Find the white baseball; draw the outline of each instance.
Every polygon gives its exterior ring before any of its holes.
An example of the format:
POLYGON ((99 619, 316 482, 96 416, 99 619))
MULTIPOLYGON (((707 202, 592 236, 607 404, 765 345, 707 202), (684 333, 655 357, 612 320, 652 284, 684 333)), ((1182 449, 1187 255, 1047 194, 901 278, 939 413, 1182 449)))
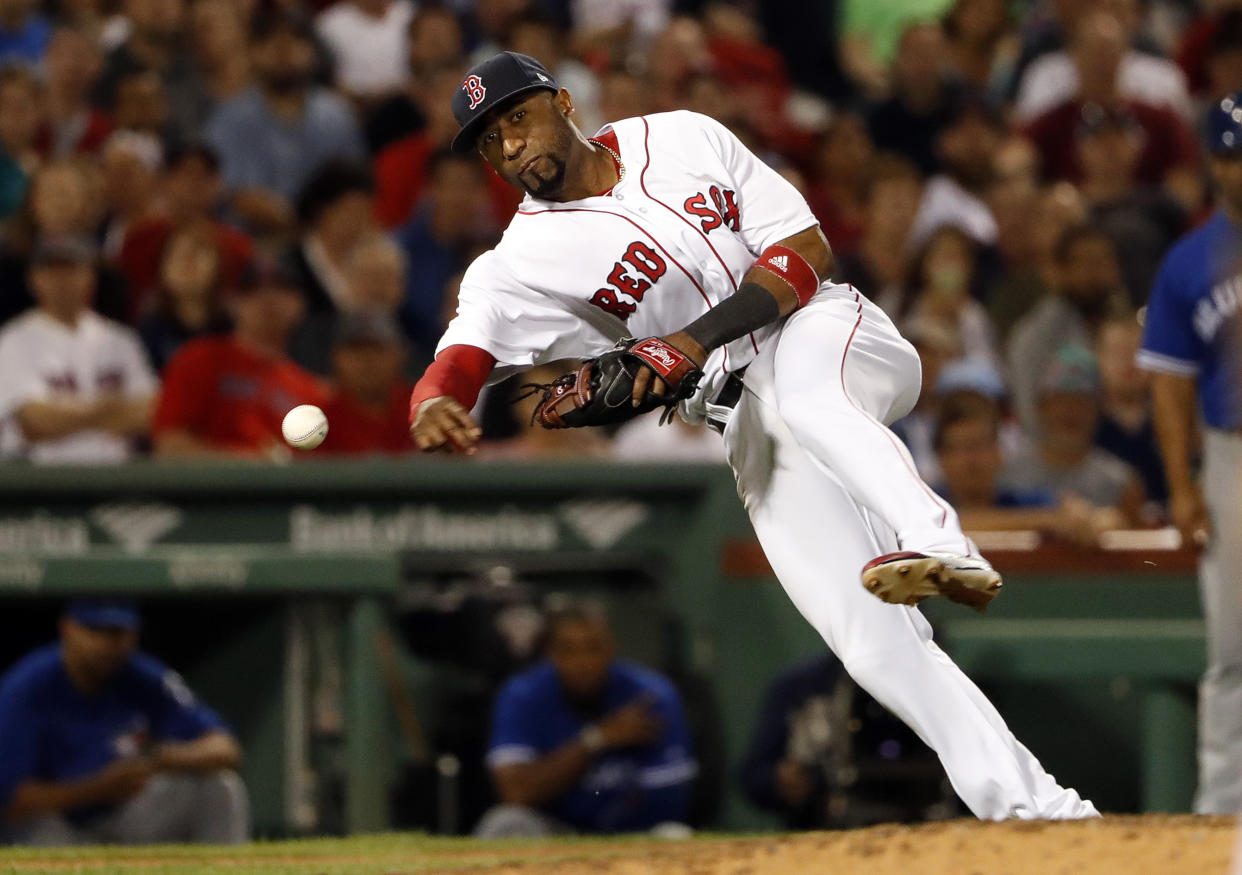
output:
POLYGON ((295 407, 288 412, 282 421, 282 433, 287 443, 296 448, 304 450, 314 449, 322 443, 328 432, 328 421, 323 411, 318 406, 306 404, 295 407))

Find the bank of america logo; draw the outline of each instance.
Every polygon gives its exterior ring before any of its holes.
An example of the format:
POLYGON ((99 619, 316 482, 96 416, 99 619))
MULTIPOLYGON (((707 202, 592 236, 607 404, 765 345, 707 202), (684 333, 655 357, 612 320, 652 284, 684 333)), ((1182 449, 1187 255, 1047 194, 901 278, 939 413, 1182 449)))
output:
POLYGON ((606 500, 565 502, 558 510, 564 523, 593 548, 601 550, 613 547, 647 518, 649 511, 647 506, 637 502, 621 500, 606 500))
POLYGON ((113 503, 99 506, 90 511, 89 516, 92 522, 119 544, 126 553, 136 554, 144 552, 163 537, 181 525, 183 514, 177 507, 149 501, 149 503, 113 503))

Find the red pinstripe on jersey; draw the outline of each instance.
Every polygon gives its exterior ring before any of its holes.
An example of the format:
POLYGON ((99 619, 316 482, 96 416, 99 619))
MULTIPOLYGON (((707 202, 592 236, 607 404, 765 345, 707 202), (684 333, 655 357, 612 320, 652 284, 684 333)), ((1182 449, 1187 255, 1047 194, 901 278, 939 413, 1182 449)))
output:
MULTIPOLYGON (((647 197, 662 206, 679 219, 685 223, 703 238, 721 266, 735 292, 739 285, 733 277, 728 265, 720 255, 705 232, 681 212, 663 201, 653 196, 647 188, 645 182, 645 175, 651 163, 651 156, 649 146, 650 129, 646 118, 642 117, 644 129, 644 140, 645 162, 639 177, 640 186, 647 197)), ((752 332, 749 336, 756 355, 758 352, 758 347, 752 332)), ((729 370, 726 363, 725 371, 729 370)), ((727 362, 727 347, 725 353, 727 362)))

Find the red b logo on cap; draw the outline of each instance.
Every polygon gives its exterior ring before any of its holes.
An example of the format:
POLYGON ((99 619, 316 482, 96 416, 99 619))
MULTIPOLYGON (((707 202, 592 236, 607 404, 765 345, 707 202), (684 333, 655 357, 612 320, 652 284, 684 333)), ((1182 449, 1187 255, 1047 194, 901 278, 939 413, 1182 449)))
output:
POLYGON ((470 100, 469 109, 474 110, 483 100, 485 96, 486 90, 480 77, 472 74, 464 80, 461 87, 467 94, 470 100))

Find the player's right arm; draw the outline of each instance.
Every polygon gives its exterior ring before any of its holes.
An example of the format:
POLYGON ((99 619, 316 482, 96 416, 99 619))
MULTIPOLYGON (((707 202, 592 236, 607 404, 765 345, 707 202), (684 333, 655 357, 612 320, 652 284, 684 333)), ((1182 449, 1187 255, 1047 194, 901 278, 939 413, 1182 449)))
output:
POLYGON ((42 814, 66 812, 92 805, 119 803, 135 795, 143 789, 156 770, 154 761, 147 757, 131 757, 115 761, 92 775, 72 781, 46 781, 34 779, 26 780, 17 786, 4 813, 5 820, 14 821, 42 814))
POLYGON ((411 438, 422 451, 444 451, 474 454, 481 431, 469 413, 497 360, 481 348, 465 344, 454 344, 442 350, 413 389, 410 406, 411 438))
POLYGON ((1211 525, 1201 489, 1192 472, 1191 462, 1196 444, 1196 378, 1191 376, 1158 371, 1153 378, 1153 420, 1169 490, 1171 519, 1182 535, 1184 544, 1205 545, 1211 534, 1211 525))
POLYGON ((1196 275, 1196 267, 1185 262, 1196 253, 1179 243, 1166 257, 1153 285, 1146 312, 1143 340, 1137 358, 1137 365, 1153 372, 1153 421, 1170 495, 1170 516, 1182 535, 1184 544, 1204 546, 1212 533, 1201 489, 1193 473, 1192 461, 1197 447, 1197 386, 1199 362, 1204 352, 1203 343, 1193 329, 1193 295, 1187 278, 1196 275))
MULTIPOLYGON (((596 741, 589 746, 582 734, 570 739, 557 748, 543 755, 522 761, 493 762, 491 770, 499 798, 507 804, 537 806, 553 801, 573 789, 601 752, 649 745, 658 738, 664 727, 656 711, 654 698, 644 695, 606 714, 594 727, 596 741)), ((524 720, 538 720, 538 713, 522 714, 524 720)))
POLYGON ((484 385, 514 372, 550 359, 581 357, 584 322, 551 297, 538 292, 517 276, 505 260, 511 257, 521 262, 521 255, 510 256, 502 252, 502 246, 479 256, 465 273, 459 291, 457 312, 440 340, 435 359, 413 389, 410 406, 410 434, 421 450, 472 453, 481 433, 470 414, 484 385))

